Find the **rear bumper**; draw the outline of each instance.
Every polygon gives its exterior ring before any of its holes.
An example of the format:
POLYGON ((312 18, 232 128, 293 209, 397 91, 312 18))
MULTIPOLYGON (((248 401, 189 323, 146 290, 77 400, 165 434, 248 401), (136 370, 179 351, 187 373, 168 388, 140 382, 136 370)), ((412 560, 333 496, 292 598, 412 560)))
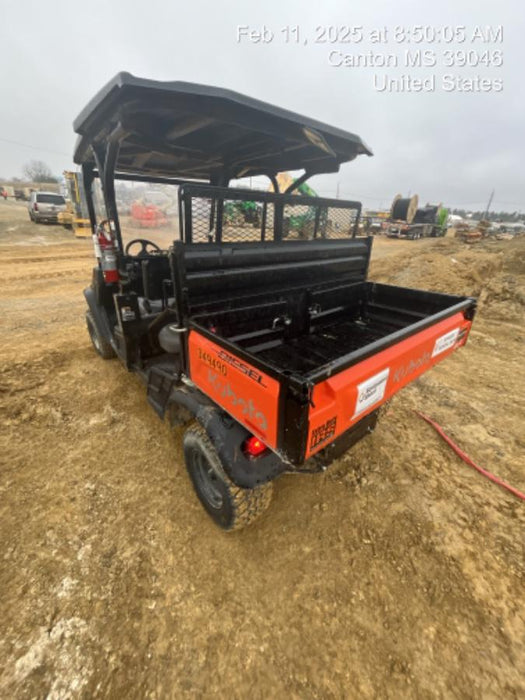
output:
POLYGON ((33 217, 35 221, 41 222, 54 223, 58 223, 58 213, 52 214, 43 213, 37 212, 33 212, 33 217))

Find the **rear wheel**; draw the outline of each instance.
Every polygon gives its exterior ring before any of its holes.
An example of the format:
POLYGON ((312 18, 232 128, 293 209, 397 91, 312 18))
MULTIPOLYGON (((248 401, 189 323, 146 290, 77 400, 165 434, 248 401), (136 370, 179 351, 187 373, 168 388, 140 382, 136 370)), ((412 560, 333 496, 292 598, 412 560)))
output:
POLYGON ((92 313, 89 310, 86 314, 86 322, 91 341, 97 353, 104 359, 113 359, 116 355, 111 345, 100 333, 95 323, 92 313))
POLYGON ((185 431, 183 443, 186 467, 198 497, 205 509, 217 525, 229 531, 242 529, 260 517, 270 505, 273 486, 270 482, 251 489, 237 487, 224 472, 218 453, 202 425, 195 423, 185 431))

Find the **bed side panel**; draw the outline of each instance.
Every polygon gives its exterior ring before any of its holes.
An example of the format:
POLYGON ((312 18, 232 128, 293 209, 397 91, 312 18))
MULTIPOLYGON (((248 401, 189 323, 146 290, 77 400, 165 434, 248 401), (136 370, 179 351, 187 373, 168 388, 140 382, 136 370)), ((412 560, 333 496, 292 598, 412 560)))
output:
POLYGON ((190 378, 202 391, 267 445, 276 450, 277 444, 278 406, 280 385, 278 381, 233 355, 217 344, 204 337, 196 331, 192 330, 189 335, 189 354, 190 378))
POLYGON ((366 415, 377 408, 399 390, 466 342, 471 323, 459 312, 351 367, 316 385, 313 392, 313 404, 309 413, 309 429, 306 450, 306 459, 316 453, 366 415))

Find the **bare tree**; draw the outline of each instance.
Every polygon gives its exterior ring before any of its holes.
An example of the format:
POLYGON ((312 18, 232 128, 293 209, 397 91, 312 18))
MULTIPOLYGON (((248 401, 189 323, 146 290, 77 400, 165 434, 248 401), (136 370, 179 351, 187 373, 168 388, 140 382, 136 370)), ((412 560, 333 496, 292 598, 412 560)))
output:
POLYGON ((56 182, 57 178, 53 175, 51 170, 47 164, 40 160, 32 160, 23 167, 23 175, 29 180, 33 182, 56 182))

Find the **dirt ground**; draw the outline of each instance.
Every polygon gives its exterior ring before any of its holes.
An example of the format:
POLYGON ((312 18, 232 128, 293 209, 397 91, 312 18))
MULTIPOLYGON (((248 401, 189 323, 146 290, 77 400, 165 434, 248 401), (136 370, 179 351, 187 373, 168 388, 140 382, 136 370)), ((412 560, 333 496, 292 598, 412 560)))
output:
POLYGON ((468 345, 395 396, 373 435, 362 441, 322 476, 285 476, 276 482, 274 503, 255 527, 228 535, 213 525, 194 496, 181 459, 181 432, 161 423, 147 403, 143 387, 115 361, 105 362, 94 355, 85 328, 82 290, 90 280, 92 245, 57 227, 31 224, 23 205, 0 201, 0 296, 1 312, 0 405, 2 413, 0 493, 0 696, 7 698, 169 697, 290 698, 521 698, 525 696, 525 504, 467 467, 413 411, 416 407, 437 420, 474 460, 525 492, 525 239, 480 243, 471 248, 453 239, 410 241, 376 240, 371 277, 379 281, 479 296, 480 307, 468 345))

